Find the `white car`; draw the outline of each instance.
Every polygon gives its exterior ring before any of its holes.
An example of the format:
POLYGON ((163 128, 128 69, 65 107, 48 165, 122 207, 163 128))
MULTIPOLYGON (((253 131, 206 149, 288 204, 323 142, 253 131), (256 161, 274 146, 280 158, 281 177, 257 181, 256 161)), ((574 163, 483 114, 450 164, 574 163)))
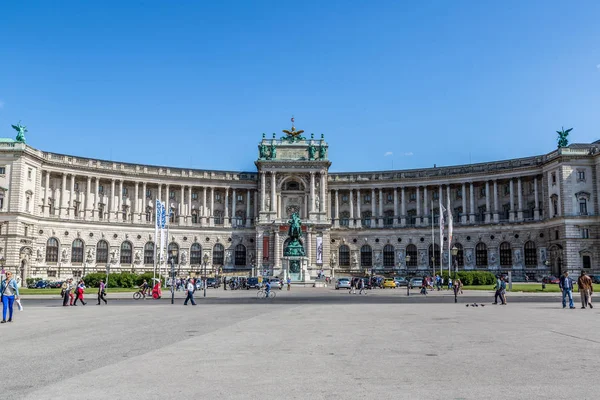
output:
POLYGON ((346 278, 340 278, 336 280, 335 289, 338 290, 341 288, 344 289, 350 289, 351 287, 350 279, 346 278))

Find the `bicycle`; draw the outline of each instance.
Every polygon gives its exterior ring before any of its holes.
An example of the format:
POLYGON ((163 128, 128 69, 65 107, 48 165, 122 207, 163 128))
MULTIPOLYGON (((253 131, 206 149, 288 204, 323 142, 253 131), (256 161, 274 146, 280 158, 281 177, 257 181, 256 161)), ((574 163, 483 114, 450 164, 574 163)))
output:
POLYGON ((138 300, 142 298, 145 298, 145 292, 144 292, 140 290, 139 291, 134 293, 133 295, 133 299, 136 300, 138 300))
MULTIPOLYGON (((265 291, 262 289, 260 289, 257 293, 257 298, 261 299, 267 297, 266 291, 265 291)), ((269 293, 268 297, 271 299, 272 299, 276 297, 276 293, 273 291, 269 291, 269 293)))

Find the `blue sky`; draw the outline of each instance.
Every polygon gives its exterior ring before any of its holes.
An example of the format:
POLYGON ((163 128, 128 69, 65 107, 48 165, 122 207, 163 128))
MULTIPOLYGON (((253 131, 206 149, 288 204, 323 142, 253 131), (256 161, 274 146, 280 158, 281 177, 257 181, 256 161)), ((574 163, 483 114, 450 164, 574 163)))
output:
POLYGON ((198 168, 253 171, 260 135, 288 129, 293 114, 297 127, 327 138, 333 171, 399 169, 480 162, 546 153, 555 148, 557 129, 573 127, 571 142, 600 140, 600 2, 596 1, 399 1, 88 1, 33 1, 1 3, 0 15, 0 136, 15 136, 9 125, 21 121, 28 126, 28 144, 43 150, 120 161, 198 168))

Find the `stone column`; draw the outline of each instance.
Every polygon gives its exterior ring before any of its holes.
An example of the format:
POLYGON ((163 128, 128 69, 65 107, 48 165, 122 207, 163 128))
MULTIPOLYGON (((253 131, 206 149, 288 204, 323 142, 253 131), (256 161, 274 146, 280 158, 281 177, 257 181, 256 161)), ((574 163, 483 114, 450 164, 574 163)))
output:
POLYGON ((384 213, 383 208, 383 189, 380 188, 379 193, 379 205, 378 220, 378 224, 380 228, 383 228, 383 221, 384 223, 383 217, 384 213))
MULTIPOLYGON (((253 217, 255 221, 255 223, 254 223, 256 226, 256 220, 258 216, 258 191, 254 191, 254 198, 253 213, 253 217)), ((257 262, 258 264, 258 261, 257 262)))
POLYGON ((335 227, 339 227, 339 191, 337 188, 335 191, 335 204, 334 221, 334 225, 335 227))
POLYGON ((123 180, 119 180, 119 190, 117 200, 116 220, 122 219, 123 220, 127 218, 119 218, 119 215, 123 216, 122 215, 123 201, 123 184, 124 184, 123 180))
POLYGON ((497 184, 497 180, 493 180, 494 203, 494 209, 493 218, 495 223, 499 223, 498 204, 498 195, 497 184))
POLYGON ((405 191, 405 187, 402 187, 401 190, 401 226, 406 226, 406 206, 405 191))
POLYGON ((537 177, 538 176, 534 177, 534 199, 535 203, 534 214, 534 220, 540 220, 539 206, 538 189, 537 177))
POLYGON ((377 218, 376 197, 376 192, 374 188, 372 188, 371 193, 371 206, 372 204, 371 211, 372 216, 371 221, 371 228, 375 228, 377 225, 377 218))
POLYGON ((308 258, 308 267, 310 268, 312 264, 313 257, 312 256, 312 234, 307 228, 306 236, 307 240, 306 249, 306 255, 308 258))
POLYGON ((210 190, 211 194, 210 199, 210 208, 208 211, 208 213, 207 218, 209 222, 209 226, 214 226, 214 217, 213 219, 214 213, 214 187, 211 187, 210 190))
POLYGON ((95 184, 96 182, 95 189, 95 197, 93 207, 93 214, 97 214, 94 216, 94 220, 98 220, 100 217, 99 208, 99 204, 101 200, 99 187, 100 189, 100 179, 97 177, 95 177, 95 184))
POLYGON ((427 226, 429 226, 429 208, 428 193, 427 186, 425 186, 424 189, 424 195, 423 204, 424 212, 423 223, 427 226))
POLYGON ((466 188, 466 183, 462 183, 462 210, 462 214, 460 220, 462 225, 467 223, 467 206, 466 201, 467 197, 466 188))
POLYGON ((187 225, 190 226, 192 225, 192 217, 191 219, 192 211, 192 201, 193 187, 190 185, 188 188, 188 203, 187 207, 186 212, 187 225))
POLYGON ((171 212, 170 211, 171 204, 170 189, 170 184, 166 184, 165 197, 165 202, 167 213, 171 212))
POLYGON ((474 186, 473 182, 470 182, 470 191, 469 195, 470 199, 470 219, 471 223, 475 223, 475 205, 474 190, 474 186))
POLYGON ((353 227, 354 225, 355 227, 354 218, 354 206, 353 191, 351 188, 349 191, 349 199, 350 209, 349 211, 350 215, 350 219, 349 226, 353 227))
POLYGON ((512 222, 515 220, 514 210, 513 181, 512 177, 509 181, 509 207, 510 205, 509 212, 509 221, 512 222))
POLYGON ((230 226, 229 222, 232 220, 230 220, 229 209, 229 188, 225 188, 224 207, 224 211, 223 216, 224 220, 223 222, 223 226, 230 226))
MULTIPOLYGON (((274 219, 275 217, 276 219, 276 211, 277 213, 276 204, 276 172, 272 170, 271 175, 271 212, 275 213, 274 219)), ((313 203, 314 205, 314 175, 313 178, 313 203)), ((314 207, 313 205, 313 209, 314 211, 314 207)))
POLYGON ((421 216, 422 218, 421 210, 421 206, 420 187, 416 185, 416 221, 415 225, 420 227, 421 223, 421 216))
POLYGON ((398 205, 398 198, 397 187, 394 187, 393 189, 394 203, 394 211, 393 226, 395 227, 399 224, 398 205))
POLYGON ((237 199, 236 188, 232 189, 232 193, 231 210, 231 219, 230 221, 234 220, 236 217, 236 211, 237 199))
POLYGON ((43 206, 44 206, 42 215, 46 216, 50 216, 49 215, 50 206, 49 208, 50 200, 50 171, 46 171, 45 180, 45 185, 44 202, 43 206))
POLYGON ((273 268, 279 268, 280 264, 280 250, 279 235, 279 231, 275 229, 274 236, 274 244, 273 248, 274 256, 273 268))
POLYGON ((185 210, 185 186, 181 184, 180 191, 179 212, 179 225, 183 225, 184 224, 186 219, 185 217, 187 214, 185 210))
POLYGON ((310 172, 310 194, 309 205, 310 203, 309 212, 311 213, 315 211, 315 192, 314 194, 315 188, 315 181, 314 172, 310 172))
POLYGON ((266 178, 265 180, 266 173, 263 171, 260 172, 261 184, 261 199, 260 212, 262 212, 266 211, 265 208, 266 187, 266 178))
POLYGON ((208 225, 208 213, 207 194, 207 190, 206 186, 202 186, 202 210, 201 214, 202 218, 201 217, 201 222, 203 226, 208 225))
POLYGON ((328 209, 326 207, 328 203, 327 201, 326 192, 326 183, 325 174, 323 171, 321 174, 321 191, 320 212, 324 212, 328 209))
POLYGON ((245 223, 246 227, 250 227, 251 226, 250 219, 250 210, 251 196, 251 192, 248 188, 246 196, 246 219, 245 223))
POLYGON ((110 220, 114 219, 114 207, 115 187, 115 179, 111 179, 111 190, 110 195, 108 199, 108 211, 107 216, 108 214, 108 220, 110 220))
POLYGON ((360 189, 357 189, 357 195, 356 193, 357 201, 356 220, 356 225, 357 227, 361 227, 362 226, 361 215, 361 196, 360 189))
POLYGON ((91 193, 91 176, 87 176, 86 189, 85 210, 85 219, 91 221, 92 219, 92 212, 90 208, 91 207, 90 203, 91 193))
POLYGON ((70 192, 68 209, 69 209, 68 213, 70 218, 73 219, 74 217, 74 210, 76 197, 75 194, 75 179, 76 179, 75 175, 70 175, 71 179, 70 180, 70 192))
POLYGON ((63 217, 65 216, 66 212, 65 207, 66 187, 66 175, 64 172, 62 175, 62 183, 60 195, 59 215, 63 217))
POLYGON ((522 192, 522 181, 520 177, 519 177, 517 182, 518 200, 518 208, 517 213, 518 211, 517 217, 519 221, 523 221, 523 213, 522 192))
MULTIPOLYGON (((139 218, 141 222, 146 221, 145 216, 144 216, 146 212, 147 189, 147 184, 145 181, 142 183, 142 187, 141 206, 139 210, 139 218)), ((155 214, 155 212, 151 214, 151 221, 152 219, 152 214, 155 214)))
POLYGON ((161 201, 161 204, 163 200, 162 197, 162 185, 160 182, 158 185, 158 195, 157 197, 160 203, 161 201))
POLYGON ((134 200, 132 206, 132 222, 134 223, 138 222, 139 217, 139 213, 138 208, 139 210, 139 203, 138 205, 139 199, 139 182, 136 181, 134 184, 134 200))
POLYGON ((486 206, 485 223, 490 223, 491 218, 491 211, 490 206, 491 208, 490 201, 490 188, 489 181, 486 180, 485 185, 486 202, 486 206))

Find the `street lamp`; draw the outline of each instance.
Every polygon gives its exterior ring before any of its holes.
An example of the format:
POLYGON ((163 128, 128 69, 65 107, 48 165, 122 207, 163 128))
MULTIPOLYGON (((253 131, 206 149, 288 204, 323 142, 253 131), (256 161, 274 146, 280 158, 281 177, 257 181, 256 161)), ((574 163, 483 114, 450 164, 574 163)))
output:
MULTIPOLYGON (((410 255, 406 255, 406 259, 405 257, 406 263, 407 268, 409 263, 410 263, 411 257, 410 255)), ((410 279, 409 282, 407 284, 407 296, 411 295, 410 294, 410 279)))
POLYGON ((170 255, 169 260, 171 267, 171 304, 174 304, 175 284, 175 259, 178 255, 178 250, 174 249, 173 248, 170 255))
POLYGON ((203 297, 206 297, 206 292, 207 286, 206 275, 207 265, 209 258, 208 254, 205 253, 203 259, 204 270, 204 274, 202 278, 203 280, 203 288, 204 290, 203 297))
MULTIPOLYGON (((458 262, 457 264, 457 262, 456 257, 458 253, 458 248, 454 245, 451 250, 451 254, 453 259, 454 271, 454 280, 456 284, 458 262)), ((454 283, 453 287, 454 293, 455 303, 457 303, 458 288, 454 283)))

